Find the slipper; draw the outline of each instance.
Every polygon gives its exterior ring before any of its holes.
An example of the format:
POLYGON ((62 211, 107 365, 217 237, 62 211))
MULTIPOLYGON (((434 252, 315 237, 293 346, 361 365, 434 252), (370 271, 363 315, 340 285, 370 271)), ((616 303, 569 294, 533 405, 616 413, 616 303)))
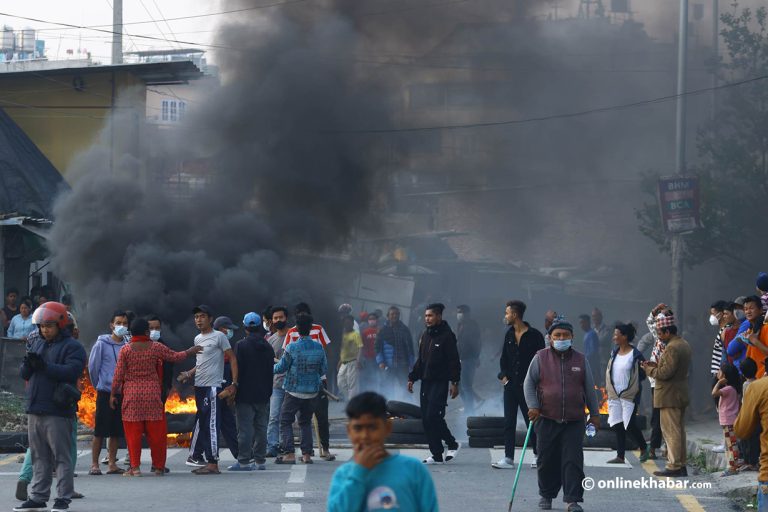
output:
POLYGON ((111 470, 106 473, 108 475, 117 475, 124 474, 126 471, 120 468, 116 468, 118 469, 111 470))
POLYGON ((294 465, 296 464, 296 460, 294 459, 288 460, 280 456, 275 459, 275 463, 278 464, 294 465))
POLYGON ((211 469, 206 466, 207 467, 203 467, 192 470, 192 473, 199 475, 222 474, 221 473, 218 469, 211 469))
POLYGON ((307 464, 312 464, 315 462, 310 458, 305 458, 307 459, 302 458, 302 463, 307 464))
POLYGON ((78 492, 73 492, 72 495, 72 499, 83 499, 85 496, 82 494, 78 492))
POLYGON ((127 477, 142 477, 142 472, 138 469, 129 469, 128 471, 124 471, 122 475, 122 476, 127 477))
POLYGON ((95 476, 103 475, 103 474, 99 468, 91 468, 88 474, 88 475, 95 476))

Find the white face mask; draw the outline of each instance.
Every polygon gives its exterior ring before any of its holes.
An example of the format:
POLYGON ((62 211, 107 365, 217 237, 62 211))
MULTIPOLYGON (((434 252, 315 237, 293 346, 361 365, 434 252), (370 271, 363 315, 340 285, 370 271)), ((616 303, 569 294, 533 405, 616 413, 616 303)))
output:
POLYGON ((462 313, 457 313, 456 317, 458 322, 462 322, 464 318, 464 314, 462 313))
POLYGON ((128 334, 128 327, 121 325, 117 325, 116 327, 115 325, 113 332, 115 336, 119 337, 123 337, 128 334))
POLYGON ((713 326, 717 326, 719 325, 719 321, 717 317, 714 315, 710 315, 709 319, 709 323, 713 326))
POLYGON ((161 335, 161 331, 159 330, 151 330, 150 333, 150 339, 153 341, 157 341, 160 339, 161 335))
POLYGON ((745 319, 745 315, 744 311, 740 309, 736 309, 734 312, 735 317, 739 320, 743 320, 745 319))

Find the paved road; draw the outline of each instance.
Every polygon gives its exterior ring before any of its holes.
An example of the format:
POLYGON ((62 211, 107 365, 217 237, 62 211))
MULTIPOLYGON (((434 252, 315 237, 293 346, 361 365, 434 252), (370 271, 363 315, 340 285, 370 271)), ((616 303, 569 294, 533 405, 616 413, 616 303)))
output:
MULTIPOLYGON (((167 512, 233 510, 252 510, 282 512, 318 512, 324 510, 330 478, 336 467, 351 456, 350 449, 335 449, 340 461, 329 463, 318 459, 313 465, 279 466, 270 462, 266 471, 247 473, 227 473, 217 476, 199 476, 191 474, 184 464, 187 453, 183 450, 168 450, 170 474, 162 478, 147 475, 141 478, 126 478, 118 476, 87 476, 90 451, 80 451, 75 487, 87 497, 73 503, 72 510, 80 512, 131 511, 162 511, 167 512)), ((504 452, 497 450, 464 448, 454 462, 430 468, 438 490, 441 510, 452 512, 506 511, 514 471, 493 470, 489 464, 504 452)), ((714 490, 625 489, 621 490, 595 490, 586 493, 585 511, 683 511, 692 512, 733 510, 730 501, 717 495, 714 490)), ((632 481, 650 478, 648 471, 654 471, 653 461, 640 465, 634 455, 628 456, 629 464, 619 467, 603 464, 615 453, 603 451, 586 451, 586 475, 596 480, 620 478, 632 481)), ((13 498, 19 465, 15 460, 17 455, 0 455, 0 493, 8 511, 17 503, 13 498)), ((533 511, 537 509, 536 471, 525 464, 522 471, 514 511, 533 511)), ((696 476, 689 479, 692 484, 708 483, 707 476, 696 476)), ((402 452, 418 457, 425 455, 426 450, 410 449, 402 452)), ((228 451, 222 451, 223 464, 231 463, 232 458, 228 451)), ((565 504, 556 499, 553 510, 565 510, 565 504)), ((148 463, 150 455, 146 449, 141 461, 148 463)))

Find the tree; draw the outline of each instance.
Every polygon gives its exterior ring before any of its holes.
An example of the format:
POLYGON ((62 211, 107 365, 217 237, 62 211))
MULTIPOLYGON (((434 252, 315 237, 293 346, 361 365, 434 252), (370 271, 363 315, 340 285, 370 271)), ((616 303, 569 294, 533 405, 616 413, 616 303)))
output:
MULTIPOLYGON (((733 12, 721 15, 723 27, 721 34, 727 56, 714 64, 724 87, 718 90, 718 108, 716 118, 698 131, 697 139, 698 163, 689 169, 691 174, 699 175, 700 182, 702 227, 685 236, 684 261, 689 268, 713 260, 753 267, 756 261, 763 261, 768 247, 768 185, 768 9, 762 7, 754 11, 746 8, 739 12, 738 2, 733 2, 733 12)), ((662 228, 658 204, 655 199, 636 211, 640 231, 655 242, 662 252, 670 253, 670 239, 662 228)), ((644 176, 642 187, 644 192, 655 197, 659 173, 649 173, 644 176)))

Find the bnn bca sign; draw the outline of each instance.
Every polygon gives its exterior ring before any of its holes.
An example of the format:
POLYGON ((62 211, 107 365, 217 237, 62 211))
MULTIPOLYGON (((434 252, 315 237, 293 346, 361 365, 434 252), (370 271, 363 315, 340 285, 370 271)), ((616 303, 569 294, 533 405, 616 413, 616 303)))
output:
POLYGON ((672 233, 688 232, 700 227, 700 198, 698 177, 692 176, 680 176, 676 177, 660 177, 658 184, 659 202, 661 214, 661 218, 665 231, 672 233))

